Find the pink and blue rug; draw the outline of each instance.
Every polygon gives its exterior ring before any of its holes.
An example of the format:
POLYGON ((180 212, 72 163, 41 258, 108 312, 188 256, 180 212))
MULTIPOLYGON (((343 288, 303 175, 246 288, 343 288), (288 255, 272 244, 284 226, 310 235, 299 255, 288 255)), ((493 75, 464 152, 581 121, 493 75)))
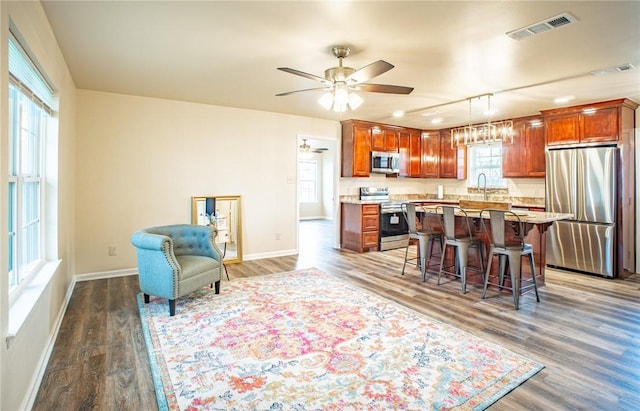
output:
POLYGON ((145 305, 139 293, 138 302, 159 406, 161 410, 402 410, 483 410, 541 370, 543 366, 493 343, 488 342, 315 269, 297 271, 235 280, 223 284, 219 295, 205 288, 177 301, 176 316, 169 318, 167 300, 155 298, 145 305))

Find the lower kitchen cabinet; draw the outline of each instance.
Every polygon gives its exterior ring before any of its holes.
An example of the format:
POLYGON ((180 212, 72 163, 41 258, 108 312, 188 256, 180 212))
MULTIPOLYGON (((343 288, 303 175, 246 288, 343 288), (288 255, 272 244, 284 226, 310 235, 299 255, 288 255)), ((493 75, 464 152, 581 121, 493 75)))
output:
POLYGON ((342 203, 341 210, 341 247, 359 252, 372 251, 378 251, 379 245, 380 213, 380 206, 377 204, 364 204, 342 203))

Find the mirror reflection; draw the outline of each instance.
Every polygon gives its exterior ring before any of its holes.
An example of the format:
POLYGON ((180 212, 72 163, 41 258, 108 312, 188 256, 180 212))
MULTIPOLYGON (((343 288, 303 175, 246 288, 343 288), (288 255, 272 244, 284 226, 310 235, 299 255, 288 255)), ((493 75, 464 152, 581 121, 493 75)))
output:
POLYGON ((203 225, 212 225, 216 227, 218 231, 215 241, 217 245, 223 253, 225 263, 241 262, 242 258, 241 237, 240 196, 194 196, 192 199, 192 224, 203 225))

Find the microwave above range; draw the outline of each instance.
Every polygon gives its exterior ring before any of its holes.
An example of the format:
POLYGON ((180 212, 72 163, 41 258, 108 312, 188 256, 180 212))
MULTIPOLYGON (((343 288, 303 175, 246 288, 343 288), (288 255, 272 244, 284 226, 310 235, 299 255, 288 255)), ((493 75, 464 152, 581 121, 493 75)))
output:
POLYGON ((400 159, 399 153, 389 152, 371 152, 371 173, 377 173, 390 174, 399 173, 400 159))

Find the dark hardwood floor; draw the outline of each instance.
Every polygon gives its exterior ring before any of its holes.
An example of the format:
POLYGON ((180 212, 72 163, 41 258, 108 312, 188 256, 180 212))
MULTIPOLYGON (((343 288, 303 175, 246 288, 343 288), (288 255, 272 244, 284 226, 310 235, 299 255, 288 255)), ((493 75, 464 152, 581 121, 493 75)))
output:
MULTIPOLYGON (((638 410, 640 406, 640 277, 636 274, 624 279, 610 280, 598 277, 548 270, 546 285, 540 289, 541 302, 537 304, 531 293, 522 297, 519 311, 515 311, 509 294, 481 300, 482 289, 469 285, 467 294, 461 295, 458 281, 437 286, 433 275, 423 283, 418 270, 412 265, 400 276, 405 249, 360 254, 331 248, 331 228, 328 222, 301 222, 300 255, 251 261, 228 266, 230 279, 315 267, 410 307, 429 316, 506 347, 546 366, 543 370, 493 405, 491 410, 638 410)), ((78 283, 73 293, 33 408, 37 410, 150 410, 157 408, 136 302, 137 276, 130 276, 78 283)))

